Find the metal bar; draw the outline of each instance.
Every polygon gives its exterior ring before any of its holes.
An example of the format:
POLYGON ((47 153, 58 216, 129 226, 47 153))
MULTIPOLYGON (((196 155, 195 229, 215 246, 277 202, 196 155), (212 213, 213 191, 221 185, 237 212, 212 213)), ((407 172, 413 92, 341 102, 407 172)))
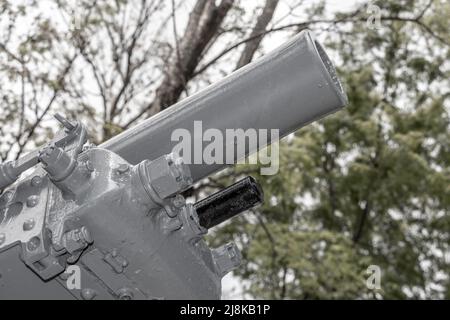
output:
MULTIPOLYGON (((309 31, 304 31, 291 40, 269 54, 237 71, 202 91, 178 103, 104 143, 100 147, 113 151, 134 165, 145 159, 154 159, 171 152, 178 141, 172 141, 171 136, 175 129, 186 129, 195 137, 190 151, 193 156, 195 143, 200 143, 203 151, 207 143, 202 141, 202 137, 194 136, 194 121, 202 121, 203 132, 211 128, 217 129, 225 135, 225 129, 279 129, 280 137, 286 136, 309 123, 336 111, 346 105, 347 99, 331 62, 318 42, 314 40, 309 31)), ((193 180, 197 181, 226 167, 226 164, 202 164, 190 164, 193 180)), ((246 146, 245 154, 250 154, 258 150, 246 146)), ((266 144, 259 143, 256 149, 262 149, 266 144)))

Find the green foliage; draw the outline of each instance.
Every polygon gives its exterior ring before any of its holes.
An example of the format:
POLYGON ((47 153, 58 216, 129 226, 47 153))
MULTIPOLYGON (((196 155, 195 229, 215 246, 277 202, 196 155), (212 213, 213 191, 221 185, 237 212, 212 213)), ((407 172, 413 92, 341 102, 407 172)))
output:
MULTIPOLYGON (((449 286, 449 255, 450 169, 449 75, 448 62, 449 46, 441 40, 448 36, 449 6, 434 0, 432 10, 423 17, 436 23, 436 37, 432 37, 423 28, 395 19, 384 21, 380 30, 369 30, 362 24, 353 24, 350 30, 330 40, 327 46, 336 50, 343 61, 339 68, 349 99, 349 106, 340 112, 298 132, 292 140, 282 142, 280 172, 277 176, 259 176, 256 168, 243 168, 244 173, 252 169, 266 191, 266 204, 246 218, 240 217, 215 232, 215 241, 234 239, 242 247, 247 267, 235 274, 244 280, 246 292, 257 298, 331 299, 342 298, 448 298, 449 286), (382 271, 381 290, 370 291, 365 284, 368 265, 378 265, 382 271)), ((397 16, 416 15, 425 4, 419 1, 405 5, 397 1, 381 1, 382 15, 397 16)))

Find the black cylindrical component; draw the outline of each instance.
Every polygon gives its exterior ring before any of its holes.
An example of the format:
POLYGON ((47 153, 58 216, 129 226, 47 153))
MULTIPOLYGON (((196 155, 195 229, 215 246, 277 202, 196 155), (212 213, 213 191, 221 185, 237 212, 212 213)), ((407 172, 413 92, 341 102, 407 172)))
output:
POLYGON ((208 229, 213 227, 263 202, 264 198, 262 189, 253 177, 250 176, 194 204, 199 219, 200 225, 208 229))

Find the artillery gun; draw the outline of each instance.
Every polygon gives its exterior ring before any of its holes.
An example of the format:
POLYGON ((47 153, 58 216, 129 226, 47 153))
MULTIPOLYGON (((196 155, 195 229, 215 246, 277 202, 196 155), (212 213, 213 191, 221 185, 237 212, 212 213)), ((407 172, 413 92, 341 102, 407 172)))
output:
MULTIPOLYGON (((211 250, 203 239, 210 228, 260 203, 263 199, 262 190, 254 179, 249 177, 194 204, 187 203, 182 193, 198 181, 224 168, 226 163, 186 163, 180 155, 172 152, 176 142, 172 141, 171 134, 176 128, 194 132, 194 122, 201 121, 204 129, 215 129, 224 132, 229 128, 251 129, 278 129, 281 136, 286 136, 303 126, 345 106, 347 100, 332 63, 321 46, 306 30, 274 51, 198 93, 182 101, 98 146, 87 144, 87 131, 82 123, 56 116, 63 128, 49 143, 17 160, 0 165, 0 187, 3 191, 0 197, 0 299, 221 299, 221 277, 240 265, 242 256, 233 242, 211 250), (29 176, 19 179, 23 172, 35 169, 29 176)), ((254 146, 245 145, 242 156, 248 155, 273 142, 269 139, 254 146)))

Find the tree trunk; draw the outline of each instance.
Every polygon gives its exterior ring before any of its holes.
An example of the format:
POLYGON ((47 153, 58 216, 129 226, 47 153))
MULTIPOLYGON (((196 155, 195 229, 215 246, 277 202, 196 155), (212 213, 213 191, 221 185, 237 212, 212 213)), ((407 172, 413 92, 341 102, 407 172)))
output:
POLYGON ((186 83, 191 79, 205 49, 219 29, 224 19, 234 3, 234 0, 222 0, 219 5, 215 5, 215 1, 203 0, 198 0, 193 10, 190 15, 186 30, 173 57, 166 74, 161 84, 157 90, 155 99, 148 108, 152 113, 156 113, 168 107, 177 102, 181 94, 186 87, 186 83))
POLYGON ((236 70, 240 68, 252 61, 253 57, 261 42, 264 37, 264 33, 268 25, 272 19, 277 6, 280 0, 267 0, 265 4, 264 8, 260 16, 259 16, 250 36, 250 38, 254 38, 254 39, 246 43, 246 45, 237 64, 236 70))

